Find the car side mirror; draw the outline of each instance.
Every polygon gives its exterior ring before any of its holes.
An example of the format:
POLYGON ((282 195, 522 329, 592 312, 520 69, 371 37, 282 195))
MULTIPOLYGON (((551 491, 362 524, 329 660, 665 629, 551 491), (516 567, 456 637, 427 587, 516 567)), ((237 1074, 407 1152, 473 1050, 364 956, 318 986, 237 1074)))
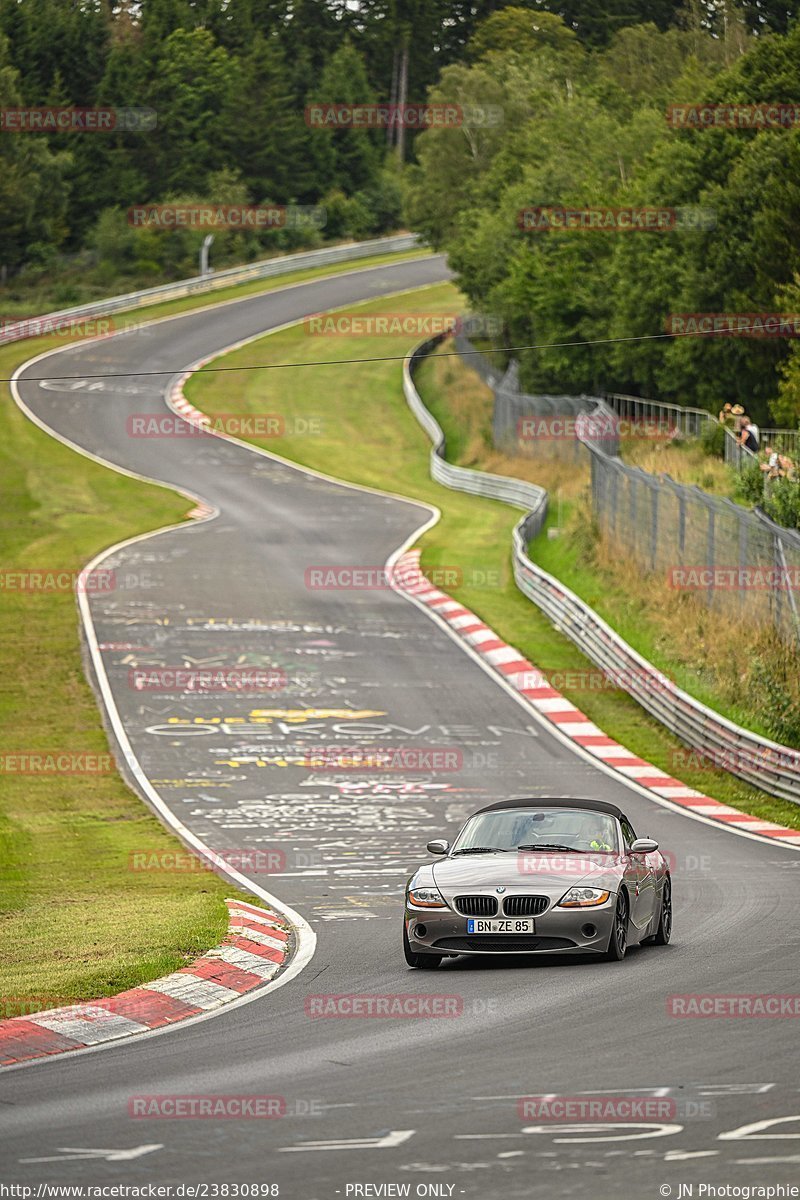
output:
POLYGON ((631 844, 631 853, 638 854, 647 854, 655 852, 658 848, 658 842, 651 838, 638 838, 631 844))
POLYGON ((427 842, 427 851, 432 854, 439 855, 444 855, 448 853, 451 844, 446 840, 442 839, 438 839, 427 842))

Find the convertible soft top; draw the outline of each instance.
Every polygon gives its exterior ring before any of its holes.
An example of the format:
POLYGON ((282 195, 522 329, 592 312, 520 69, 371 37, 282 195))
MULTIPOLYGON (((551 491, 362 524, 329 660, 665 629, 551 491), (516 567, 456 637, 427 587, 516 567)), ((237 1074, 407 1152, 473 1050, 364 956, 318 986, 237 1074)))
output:
POLYGON ((606 802, 585 799, 528 797, 510 799, 498 802, 479 810, 475 814, 508 809, 523 808, 534 808, 538 809, 553 808, 588 810, 609 814, 619 819, 624 816, 621 810, 615 805, 606 802))

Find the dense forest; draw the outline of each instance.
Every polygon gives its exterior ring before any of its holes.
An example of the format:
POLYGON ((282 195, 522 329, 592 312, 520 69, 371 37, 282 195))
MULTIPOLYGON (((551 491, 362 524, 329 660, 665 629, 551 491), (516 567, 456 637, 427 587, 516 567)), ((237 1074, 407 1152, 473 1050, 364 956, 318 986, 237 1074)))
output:
POLYGON ((6 298, 19 300, 32 280, 63 281, 52 297, 63 304, 81 298, 87 282, 108 292, 193 273, 204 230, 132 228, 125 214, 131 205, 160 203, 287 204, 324 206, 326 226, 215 232, 213 261, 218 266, 335 238, 377 235, 406 225, 447 251, 473 307, 499 316, 513 344, 554 346, 521 353, 524 383, 543 390, 626 390, 713 407, 722 399, 744 399, 759 419, 795 425, 800 411, 800 356, 790 338, 660 337, 672 312, 800 312, 800 122, 777 129, 675 128, 665 120, 667 105, 706 102, 800 104, 800 32, 789 0, 553 0, 549 3, 469 0, 0 0, 0 108, 67 106, 149 110, 155 126, 90 133, 0 133, 0 267, 6 298), (660 231, 522 229, 518 214, 531 206, 628 206, 663 205, 712 215, 697 227, 660 231), (318 104, 399 103, 457 104, 462 120, 428 129, 313 127, 305 111, 318 104))
POLYGON ((620 391, 718 410, 723 401, 741 401, 762 424, 797 426, 800 413, 800 38, 800 24, 784 33, 755 33, 742 16, 721 30, 685 21, 664 30, 649 22, 617 31, 606 46, 587 46, 561 20, 510 8, 489 18, 475 33, 468 62, 447 65, 432 94, 482 98, 503 107, 507 120, 471 142, 447 129, 429 129, 417 140, 418 163, 407 171, 409 221, 445 250, 475 308, 501 317, 509 344, 542 347, 521 352, 523 382, 533 391, 620 391), (660 206, 703 215, 696 225, 666 231, 607 229, 520 229, 519 215, 533 206, 591 207, 660 206), (672 314, 795 314, 791 337, 664 336, 672 314), (798 106, 793 121, 777 128, 677 127, 666 119, 669 105, 705 104, 798 106))

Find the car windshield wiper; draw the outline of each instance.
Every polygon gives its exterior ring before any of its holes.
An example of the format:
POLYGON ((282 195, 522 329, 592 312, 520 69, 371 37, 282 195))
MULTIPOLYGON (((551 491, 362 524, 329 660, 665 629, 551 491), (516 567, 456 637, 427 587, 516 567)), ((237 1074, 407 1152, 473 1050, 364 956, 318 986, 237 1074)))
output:
POLYGON ((568 846, 561 844, 538 843, 536 844, 526 844, 517 846, 516 849, 521 850, 533 851, 540 850, 552 850, 565 851, 577 853, 588 853, 588 851, 580 850, 574 847, 568 846))
POLYGON ((453 856, 457 855, 470 854, 501 852, 509 852, 502 848, 494 847, 467 847, 453 851, 453 856))

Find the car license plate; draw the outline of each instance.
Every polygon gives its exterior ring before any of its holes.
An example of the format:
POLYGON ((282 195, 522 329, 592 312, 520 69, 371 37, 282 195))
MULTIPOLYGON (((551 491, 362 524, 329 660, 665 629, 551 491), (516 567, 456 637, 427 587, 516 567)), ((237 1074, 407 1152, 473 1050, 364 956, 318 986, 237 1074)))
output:
POLYGON ((467 920, 467 932, 471 934, 535 934, 535 922, 531 919, 483 919, 473 918, 467 920))

